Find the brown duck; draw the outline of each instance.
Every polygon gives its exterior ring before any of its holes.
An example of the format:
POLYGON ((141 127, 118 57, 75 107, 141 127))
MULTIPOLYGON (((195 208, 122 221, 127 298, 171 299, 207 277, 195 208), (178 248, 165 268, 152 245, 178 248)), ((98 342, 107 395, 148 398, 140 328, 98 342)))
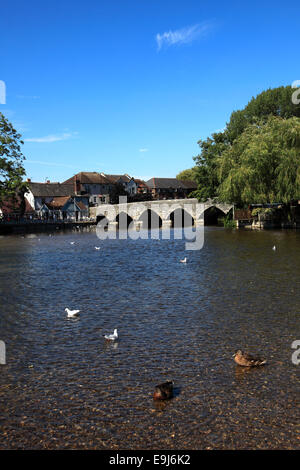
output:
POLYGON ((233 356, 235 361, 239 366, 250 367, 254 367, 261 366, 265 364, 266 364, 266 360, 256 357, 253 356, 247 353, 240 350, 237 350, 234 354, 233 356))
POLYGON ((164 400, 169 399, 173 397, 173 381, 168 381, 166 382, 156 386, 154 391, 153 398, 156 400, 164 400))

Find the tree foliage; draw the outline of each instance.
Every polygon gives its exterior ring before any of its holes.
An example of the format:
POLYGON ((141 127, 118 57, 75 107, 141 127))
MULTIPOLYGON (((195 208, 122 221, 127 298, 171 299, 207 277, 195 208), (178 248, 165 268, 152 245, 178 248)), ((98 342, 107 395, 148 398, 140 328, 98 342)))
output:
POLYGON ((0 202, 5 199, 14 197, 17 191, 19 191, 22 185, 22 180, 25 173, 23 162, 25 158, 21 151, 21 146, 23 143, 21 136, 14 128, 12 124, 8 121, 2 113, 0 113, 0 202))
POLYGON ((247 203, 261 203, 288 202, 300 196, 300 119, 294 117, 285 120, 279 117, 270 116, 268 120, 264 123, 249 125, 244 131, 222 155, 217 161, 218 171, 218 176, 220 183, 218 190, 219 199, 225 201, 233 201, 239 205, 247 203))
POLYGON ((203 201, 217 197, 218 182, 217 169, 217 161, 227 147, 227 138, 224 132, 212 134, 212 137, 198 143, 201 149, 201 153, 197 156, 194 159, 198 168, 197 176, 198 190, 193 192, 193 196, 203 201))
POLYGON ((110 196, 110 203, 113 204, 118 204, 119 202, 119 198, 120 196, 124 196, 128 197, 128 194, 125 189, 122 183, 116 183, 115 185, 114 183, 110 196))
POLYGON ((184 170, 177 174, 176 177, 177 179, 182 181, 189 180, 197 182, 197 171, 198 171, 197 167, 192 167, 194 168, 184 170))
POLYGON ((203 201, 209 198, 215 198, 240 205, 278 201, 284 202, 299 196, 299 173, 300 163, 299 156, 299 136, 300 106, 292 103, 292 94, 294 90, 288 86, 266 90, 250 100, 244 109, 233 112, 224 130, 198 142, 201 150, 199 155, 194 158, 197 169, 196 175, 199 189, 192 194, 203 201))

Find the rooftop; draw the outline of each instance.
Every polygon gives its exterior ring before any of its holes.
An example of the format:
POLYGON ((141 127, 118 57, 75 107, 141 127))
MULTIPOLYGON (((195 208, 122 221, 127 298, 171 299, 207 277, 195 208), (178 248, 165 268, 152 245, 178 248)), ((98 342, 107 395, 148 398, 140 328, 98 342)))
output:
POLYGON ((194 182, 190 180, 185 181, 179 180, 176 178, 158 178, 154 177, 149 180, 145 183, 151 188, 160 189, 197 189, 197 183, 194 182))
POLYGON ((83 184, 109 184, 110 182, 107 177, 103 174, 96 172, 79 172, 64 182, 63 184, 74 184, 75 180, 83 184))
POLYGON ((125 174, 121 175, 113 175, 105 174, 104 176, 108 179, 113 183, 116 183, 120 180, 125 183, 127 183, 132 179, 129 175, 125 174))
POLYGON ((26 184, 35 197, 54 197, 71 196, 75 195, 74 188, 74 184, 56 183, 47 183, 27 182, 26 184))

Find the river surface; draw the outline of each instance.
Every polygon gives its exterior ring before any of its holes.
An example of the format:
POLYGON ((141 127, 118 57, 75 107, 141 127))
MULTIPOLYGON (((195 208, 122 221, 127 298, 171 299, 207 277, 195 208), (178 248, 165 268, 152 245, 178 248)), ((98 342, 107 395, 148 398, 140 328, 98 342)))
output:
POLYGON ((185 251, 184 240, 98 240, 94 232, 28 236, 0 237, 0 339, 6 342, 6 365, 0 365, 0 449, 300 449, 299 377, 300 367, 292 363, 292 342, 300 339, 300 233, 292 231, 268 231, 252 232, 206 227, 204 248, 198 251, 185 251), (269 363, 262 368, 244 369, 235 364, 231 355, 239 348, 264 357, 269 363), (166 402, 155 403, 152 397, 154 386, 166 380, 174 380, 175 398, 166 402), (111 332, 118 327, 120 341, 115 344, 105 342, 102 335, 111 332), (81 310, 79 319, 66 319, 65 307, 81 310), (185 256, 189 259, 185 265, 178 261, 185 256))

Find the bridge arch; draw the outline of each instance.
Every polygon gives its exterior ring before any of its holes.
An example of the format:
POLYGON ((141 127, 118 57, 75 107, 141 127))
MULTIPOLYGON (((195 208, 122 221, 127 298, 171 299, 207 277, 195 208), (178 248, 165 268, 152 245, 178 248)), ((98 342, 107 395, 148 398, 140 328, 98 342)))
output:
POLYGON ((159 214, 155 211, 151 209, 147 208, 141 215, 140 214, 139 221, 143 223, 143 228, 153 228, 151 229, 160 228, 162 225, 162 219, 159 214))
POLYGON ((104 214, 98 214, 96 218, 97 225, 98 224, 100 224, 102 228, 107 229, 108 226, 110 221, 109 220, 104 214))
POLYGON ((105 215, 103 214, 97 214, 96 219, 96 221, 97 223, 104 219, 107 219, 105 215))
POLYGON ((219 219, 226 216, 226 212, 216 204, 213 204, 208 207, 206 207, 203 214, 204 218, 204 225, 218 225, 218 219, 219 219))
MULTIPOLYGON (((177 203, 173 204, 170 204, 166 212, 166 219, 170 219, 170 215, 177 210, 181 209, 182 210, 183 210, 192 217, 194 218, 194 209, 193 204, 177 203)), ((170 202, 172 201, 167 201, 170 202)))
POLYGON ((126 230, 133 221, 132 217, 126 212, 122 211, 117 215, 115 220, 117 223, 119 229, 124 229, 126 230))
POLYGON ((181 207, 178 207, 169 214, 168 218, 171 222, 171 227, 176 228, 180 228, 189 227, 195 225, 195 220, 194 218, 189 211, 186 210, 181 207))

